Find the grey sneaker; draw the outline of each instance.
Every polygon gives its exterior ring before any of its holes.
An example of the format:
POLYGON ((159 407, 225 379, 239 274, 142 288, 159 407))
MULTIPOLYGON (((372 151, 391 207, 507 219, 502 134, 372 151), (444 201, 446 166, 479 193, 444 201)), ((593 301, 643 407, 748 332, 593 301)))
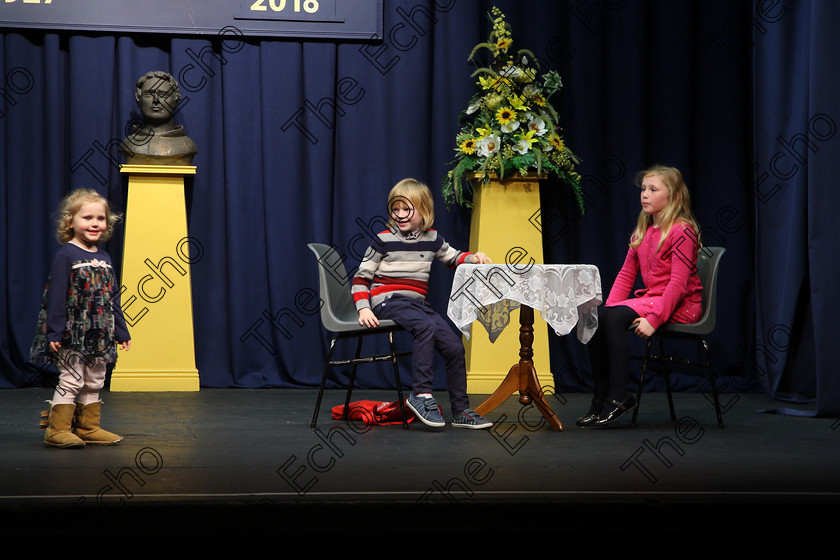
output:
POLYGON ((466 409, 454 417, 452 421, 452 427, 474 429, 483 429, 491 427, 493 424, 471 409, 466 409))
POLYGON ((412 392, 406 400, 407 406, 413 411, 420 421, 429 426, 434 427, 442 427, 446 425, 440 412, 439 407, 436 401, 433 397, 417 397, 412 392))

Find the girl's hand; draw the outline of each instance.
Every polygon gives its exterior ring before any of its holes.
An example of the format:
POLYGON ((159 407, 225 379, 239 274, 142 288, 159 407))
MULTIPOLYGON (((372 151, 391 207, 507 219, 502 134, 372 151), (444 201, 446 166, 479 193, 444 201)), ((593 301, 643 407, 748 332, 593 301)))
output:
POLYGON ((655 332, 655 330, 645 318, 640 318, 632 324, 636 325, 634 332, 637 335, 641 338, 646 339, 650 338, 655 332))
POLYGON ((370 308, 362 308, 359 312, 359 325, 366 326, 371 328, 379 325, 379 322, 377 318, 370 308))
POLYGON ((131 340, 126 340, 128 341, 119 342, 118 344, 121 350, 128 351, 130 348, 131 344, 131 340))
POLYGON ((491 259, 485 254, 481 252, 477 252, 472 255, 470 262, 473 264, 492 264, 491 259))
POLYGON ((57 341, 52 341, 54 342, 49 342, 49 346, 52 352, 53 352, 57 353, 61 348, 61 343, 57 341))

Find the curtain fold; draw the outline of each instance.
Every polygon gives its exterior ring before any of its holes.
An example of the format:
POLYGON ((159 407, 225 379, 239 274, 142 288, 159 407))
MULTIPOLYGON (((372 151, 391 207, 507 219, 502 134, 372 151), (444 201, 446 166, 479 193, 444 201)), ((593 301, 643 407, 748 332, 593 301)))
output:
POLYGON ((779 33, 762 38, 756 49, 756 114, 761 116, 763 127, 756 131, 756 160, 766 163, 757 210, 759 214, 757 255, 763 257, 767 273, 760 277, 761 303, 756 319, 758 325, 756 345, 761 344, 763 351, 755 357, 767 373, 768 390, 780 400, 816 402, 815 415, 836 416, 840 411, 840 383, 832 362, 831 345, 837 334, 832 318, 834 309, 829 292, 838 271, 836 253, 831 243, 831 210, 837 200, 835 185, 838 174, 837 143, 834 139, 840 103, 835 95, 838 73, 833 60, 840 41, 827 23, 840 15, 840 7, 831 2, 816 1, 794 5, 776 13, 779 33))
MULTIPOLYGON (((755 29, 755 163, 750 180, 756 194, 756 306, 754 344, 754 370, 770 395, 782 402, 816 402, 815 416, 836 416, 840 411, 840 383, 832 361, 831 346, 838 331, 832 319, 836 307, 829 293, 838 272, 838 261, 830 233, 833 209, 837 201, 838 151, 835 136, 840 104, 835 94, 839 76, 834 61, 840 41, 828 22, 840 18, 840 7, 836 3, 817 1, 779 5, 764 14, 768 25, 755 29)), ((793 413, 784 408, 775 412, 793 413)), ((756 11, 764 6, 757 2, 756 11)))

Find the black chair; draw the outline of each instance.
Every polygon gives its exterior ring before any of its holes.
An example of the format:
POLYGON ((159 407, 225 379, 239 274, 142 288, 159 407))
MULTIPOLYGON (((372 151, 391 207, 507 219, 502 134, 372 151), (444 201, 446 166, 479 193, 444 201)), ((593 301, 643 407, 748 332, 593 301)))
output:
POLYGON ((720 259, 726 249, 721 247, 704 247, 699 250, 697 265, 697 272, 703 287, 702 297, 704 312, 699 322, 690 324, 668 323, 659 327, 653 337, 648 338, 639 381, 636 401, 638 405, 634 410, 631 424, 635 425, 641 400, 643 383, 649 360, 662 363, 671 418, 675 423, 676 419, 667 364, 672 363, 701 367, 709 370, 711 387, 718 426, 724 428, 716 384, 716 376, 711 361, 710 349, 705 337, 715 328, 716 314, 717 281, 720 259), (666 354, 663 343, 666 338, 674 339, 693 340, 702 346, 704 361, 698 362, 666 354), (658 340, 659 353, 655 354, 650 351, 654 337, 658 340))
POLYGON ((311 427, 315 429, 330 367, 352 364, 344 408, 344 419, 346 420, 358 364, 382 361, 391 361, 393 365, 395 382, 397 389, 404 429, 408 429, 408 415, 405 405, 397 360, 401 356, 410 355, 411 352, 395 352, 394 333, 404 329, 391 320, 380 320, 378 327, 372 328, 361 326, 358 322, 358 315, 351 293, 351 277, 347 276, 343 262, 334 248, 324 244, 312 243, 307 246, 317 255, 319 274, 320 296, 323 301, 321 309, 321 319, 325 328, 334 334, 329 346, 311 427), (361 357, 361 349, 364 336, 387 334, 391 351, 387 354, 361 357), (337 341, 346 338, 357 338, 357 345, 354 358, 349 360, 332 360, 333 352, 337 341))

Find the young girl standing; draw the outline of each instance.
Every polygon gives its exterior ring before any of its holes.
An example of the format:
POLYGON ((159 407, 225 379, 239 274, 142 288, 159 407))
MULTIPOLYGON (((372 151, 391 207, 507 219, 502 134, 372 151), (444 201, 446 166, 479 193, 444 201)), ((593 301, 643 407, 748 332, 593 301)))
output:
POLYGON ((640 188, 641 210, 624 263, 613 285, 605 305, 599 312, 599 327, 589 344, 595 392, 590 411, 576 422, 578 426, 607 426, 636 407, 635 398, 628 393, 630 352, 627 331, 632 325, 633 333, 646 340, 665 322, 688 323, 698 322, 702 314, 701 284, 696 272, 697 253, 700 247, 699 228, 692 215, 688 190, 679 170, 673 167, 655 166, 637 174, 636 181, 640 188), (644 288, 635 292, 635 297, 629 297, 640 272, 644 288))
POLYGON ((121 218, 112 212, 106 199, 92 189, 78 189, 66 196, 59 206, 57 237, 62 246, 54 257, 30 354, 31 361, 53 363, 59 371, 59 378, 48 413, 43 413, 42 428, 46 428, 44 444, 64 448, 83 446, 87 444, 116 444, 124 438, 100 428, 101 403, 99 393, 104 384, 107 364, 116 361, 116 343, 125 351, 130 348, 130 338, 119 304, 119 286, 108 254, 98 246, 112 236, 114 224, 121 218))
POLYGON ((376 327, 381 319, 391 319, 413 335, 412 391, 405 402, 424 424, 441 428, 445 423, 436 401, 432 395, 434 350, 438 351, 445 360, 453 427, 477 429, 489 428, 492 424, 469 408, 466 384, 466 373, 463 342, 425 300, 432 261, 436 259, 453 268, 463 263, 483 264, 492 262, 484 253, 463 252, 450 247, 432 226, 434 219, 433 198, 427 186, 413 179, 403 179, 392 188, 388 197, 388 211, 391 228, 378 234, 379 244, 369 248, 353 280, 352 291, 361 326, 376 327))

